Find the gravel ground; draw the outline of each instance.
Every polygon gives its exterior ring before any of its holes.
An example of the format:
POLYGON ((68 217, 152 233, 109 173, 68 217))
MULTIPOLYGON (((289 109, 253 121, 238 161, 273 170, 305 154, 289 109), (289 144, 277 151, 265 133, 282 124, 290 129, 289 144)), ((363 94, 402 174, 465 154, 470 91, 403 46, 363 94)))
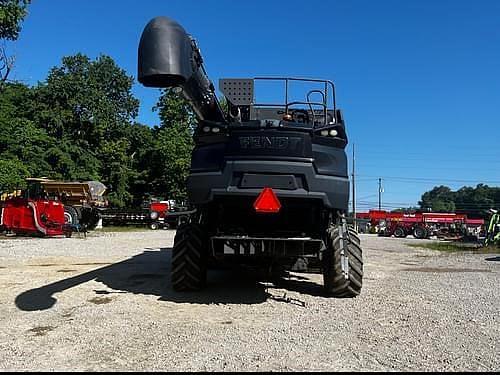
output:
POLYGON ((202 292, 179 294, 172 291, 169 280, 169 267, 174 230, 112 233, 93 233, 86 238, 31 239, 0 239, 0 370, 21 371, 116 371, 120 370, 221 371, 368 371, 500 371, 500 255, 471 253, 449 254, 405 246, 422 240, 384 238, 368 235, 361 236, 365 260, 365 278, 361 295, 354 299, 334 299, 321 297, 321 276, 297 274, 279 289, 257 281, 247 273, 235 271, 210 271, 208 288, 202 292))

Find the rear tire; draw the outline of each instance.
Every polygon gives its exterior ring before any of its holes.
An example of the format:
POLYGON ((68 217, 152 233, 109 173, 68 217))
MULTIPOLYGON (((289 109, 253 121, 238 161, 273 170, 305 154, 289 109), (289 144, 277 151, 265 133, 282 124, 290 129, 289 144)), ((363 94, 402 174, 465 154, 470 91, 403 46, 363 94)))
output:
POLYGON ((206 236, 199 224, 189 223, 180 226, 177 230, 174 241, 174 246, 172 251, 171 272, 171 280, 174 291, 192 291, 199 290, 204 287, 206 283, 207 267, 207 245, 206 236))
POLYGON ((90 230, 94 230, 97 226, 101 217, 100 218, 100 214, 99 209, 86 207, 81 209, 81 218, 79 222, 83 225, 88 229, 90 230))
POLYGON ((79 223, 78 214, 77 210, 72 206, 64 206, 64 224, 71 225, 76 225, 79 223))
POLYGON ((400 227, 399 227, 394 230, 394 236, 397 238, 402 238, 406 237, 406 233, 404 229, 400 227))
MULTIPOLYGON (((363 269, 362 250, 358 243, 354 240, 347 238, 346 233, 342 233, 342 226, 335 226, 327 229, 326 248, 323 253, 323 267, 324 289, 326 294, 330 296, 352 298, 360 294, 362 286, 363 269)), ((348 237, 352 237, 351 232, 348 237)))
POLYGON ((352 227, 348 227, 349 233, 349 237, 351 241, 353 241, 358 245, 360 245, 361 241, 358 232, 352 227))
POLYGON ((419 226, 418 226, 414 228, 413 232, 413 236, 418 239, 423 239, 427 237, 427 232, 426 228, 419 226))

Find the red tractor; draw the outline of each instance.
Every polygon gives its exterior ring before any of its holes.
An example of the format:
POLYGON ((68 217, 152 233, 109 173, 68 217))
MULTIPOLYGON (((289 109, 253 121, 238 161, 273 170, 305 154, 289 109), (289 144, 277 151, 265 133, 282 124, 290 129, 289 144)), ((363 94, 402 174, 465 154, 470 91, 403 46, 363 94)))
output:
POLYGON ((0 228, 8 233, 23 235, 52 236, 66 235, 68 238, 71 234, 71 228, 65 224, 64 213, 64 206, 61 202, 48 199, 41 188, 38 179, 28 179, 28 188, 23 191, 8 195, 5 195, 5 199, 0 202, 0 228))

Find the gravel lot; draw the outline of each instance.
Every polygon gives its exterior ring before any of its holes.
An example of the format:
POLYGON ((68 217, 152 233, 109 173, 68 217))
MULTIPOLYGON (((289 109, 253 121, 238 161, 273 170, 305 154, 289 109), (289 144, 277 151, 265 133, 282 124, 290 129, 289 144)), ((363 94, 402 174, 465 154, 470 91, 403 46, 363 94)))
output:
POLYGON ((404 246, 424 240, 384 238, 368 235, 361 235, 365 261, 365 276, 362 294, 354 299, 334 299, 321 297, 321 275, 297 275, 279 289, 255 280, 247 273, 235 271, 210 271, 209 286, 204 292, 181 294, 172 292, 169 280, 169 267, 174 230, 112 233, 92 233, 86 238, 31 239, 25 238, 0 239, 0 370, 22 371, 116 371, 120 370, 241 371, 367 371, 500 371, 500 254, 457 253, 449 254, 404 246))

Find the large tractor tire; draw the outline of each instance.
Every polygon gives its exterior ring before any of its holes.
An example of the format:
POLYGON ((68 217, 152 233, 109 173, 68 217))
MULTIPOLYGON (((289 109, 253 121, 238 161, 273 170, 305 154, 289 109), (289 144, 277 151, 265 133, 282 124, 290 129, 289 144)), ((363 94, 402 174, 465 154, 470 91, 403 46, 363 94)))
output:
POLYGON ((186 223, 179 227, 175 236, 172 254, 171 269, 171 280, 174 291, 192 291, 199 290, 204 287, 206 283, 207 267, 207 253, 208 241, 206 241, 206 236, 200 226, 194 223, 186 223))
POLYGON ((352 227, 349 226, 348 228, 349 232, 349 237, 351 241, 353 241, 359 246, 361 242, 358 232, 352 227))
POLYGON ((323 267, 324 289, 326 294, 330 296, 352 298, 360 294, 362 286, 363 270, 362 250, 360 246, 359 237, 355 236, 350 230, 345 231, 342 226, 333 226, 327 230, 326 243, 327 248, 323 251, 323 267))
POLYGON ((78 214, 77 210, 72 206, 66 206, 65 204, 64 209, 64 223, 68 225, 76 225, 79 223, 78 214))
POLYGON ((420 226, 416 226, 413 231, 413 236, 418 239, 423 239, 427 237, 428 233, 425 227, 420 226))

